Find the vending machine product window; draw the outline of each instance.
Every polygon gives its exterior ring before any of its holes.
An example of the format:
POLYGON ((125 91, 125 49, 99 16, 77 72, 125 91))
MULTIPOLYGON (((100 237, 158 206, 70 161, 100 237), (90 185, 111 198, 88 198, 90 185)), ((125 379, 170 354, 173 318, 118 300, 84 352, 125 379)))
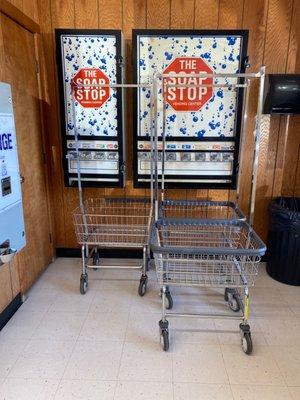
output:
POLYGON ((77 173, 77 151, 75 137, 75 130, 78 136, 78 145, 82 186, 89 187, 123 187, 125 180, 124 175, 125 167, 124 132, 122 88, 115 88, 101 85, 119 84, 123 82, 124 72, 124 46, 122 32, 118 30, 98 30, 56 29, 57 56, 61 112, 61 122, 63 153, 63 163, 66 186, 77 186, 78 182, 77 173))
MULTIPOLYGON (((242 30, 226 30, 222 31, 202 30, 142 30, 133 30, 133 54, 134 78, 136 83, 150 83, 155 73, 169 75, 158 80, 157 103, 157 130, 159 141, 159 153, 163 147, 161 141, 163 130, 166 138, 165 177, 165 186, 173 188, 187 187, 202 188, 235 188, 239 157, 239 147, 242 117, 243 89, 234 85, 244 83, 243 77, 222 76, 216 77, 192 77, 198 74, 233 74, 245 72, 248 31, 242 30), (163 82, 169 85, 163 90, 163 82)), ((142 88, 135 91, 134 106, 134 140, 133 144, 134 176, 134 187, 148 187, 150 179, 150 159, 151 111, 150 90, 142 88)), ((159 161, 158 166, 160 171, 161 165, 159 161)))

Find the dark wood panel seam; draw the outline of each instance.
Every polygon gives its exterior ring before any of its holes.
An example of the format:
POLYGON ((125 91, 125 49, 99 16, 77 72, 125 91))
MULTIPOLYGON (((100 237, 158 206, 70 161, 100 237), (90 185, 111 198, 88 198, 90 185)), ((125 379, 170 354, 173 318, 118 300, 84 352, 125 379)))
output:
POLYGON ((0 11, 8 17, 29 31, 34 34, 35 33, 40 33, 40 25, 38 24, 32 19, 26 15, 19 9, 17 7, 10 3, 6 0, 0 0, 0 11))

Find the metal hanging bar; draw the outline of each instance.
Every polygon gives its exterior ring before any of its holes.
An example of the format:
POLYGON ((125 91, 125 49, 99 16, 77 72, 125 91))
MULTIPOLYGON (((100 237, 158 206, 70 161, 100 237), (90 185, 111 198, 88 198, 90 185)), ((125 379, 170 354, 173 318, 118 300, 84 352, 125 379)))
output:
POLYGON ((179 77, 183 78, 187 77, 200 78, 216 78, 220 77, 227 78, 259 78, 260 76, 260 72, 254 73, 212 73, 212 74, 202 72, 204 73, 192 74, 163 74, 157 74, 162 78, 166 78, 179 77))

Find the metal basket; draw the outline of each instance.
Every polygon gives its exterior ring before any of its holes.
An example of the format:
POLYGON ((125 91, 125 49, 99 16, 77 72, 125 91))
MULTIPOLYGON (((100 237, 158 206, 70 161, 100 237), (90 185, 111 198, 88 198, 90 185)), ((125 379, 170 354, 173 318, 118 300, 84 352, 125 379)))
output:
POLYGON ((126 198, 93 198, 85 201, 83 207, 77 207, 73 214, 76 236, 79 244, 96 245, 102 247, 130 247, 135 248, 147 245, 149 241, 149 232, 151 224, 152 212, 152 205, 150 199, 126 198))
POLYGON ((151 248, 154 254, 155 263, 158 281, 161 285, 175 285, 214 286, 233 287, 252 286, 258 271, 258 263, 265 252, 266 248, 264 244, 249 225, 243 221, 188 221, 160 220, 152 227, 151 238, 151 248))
POLYGON ((233 202, 225 201, 215 201, 193 200, 165 200, 161 202, 159 209, 159 218, 164 218, 196 219, 230 220, 246 220, 246 218, 237 206, 233 202))

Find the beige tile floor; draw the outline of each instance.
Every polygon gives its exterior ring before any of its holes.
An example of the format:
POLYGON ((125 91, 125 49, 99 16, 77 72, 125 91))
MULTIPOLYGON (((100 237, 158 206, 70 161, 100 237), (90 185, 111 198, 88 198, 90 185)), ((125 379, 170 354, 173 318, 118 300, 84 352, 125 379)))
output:
MULTIPOLYGON (((90 283, 88 293, 83 297, 78 291, 80 260, 61 258, 55 261, 44 273, 28 294, 28 299, 0 333, 0 400, 60 400, 65 399, 100 400, 254 400, 300 400, 300 288, 287 286, 274 281, 268 277, 262 264, 256 286, 252 290, 252 307, 251 322, 254 350, 252 356, 246 356, 241 350, 237 328, 239 323, 233 320, 201 319, 171 319, 171 345, 169 353, 162 352, 159 344, 157 323, 160 318, 160 300, 154 272, 150 270, 150 279, 147 295, 143 299, 137 295, 138 273, 133 271, 89 271, 90 283)), ((175 288, 173 292, 174 306, 177 311, 203 311, 224 310, 223 297, 218 290, 200 290, 196 288, 175 288)))

